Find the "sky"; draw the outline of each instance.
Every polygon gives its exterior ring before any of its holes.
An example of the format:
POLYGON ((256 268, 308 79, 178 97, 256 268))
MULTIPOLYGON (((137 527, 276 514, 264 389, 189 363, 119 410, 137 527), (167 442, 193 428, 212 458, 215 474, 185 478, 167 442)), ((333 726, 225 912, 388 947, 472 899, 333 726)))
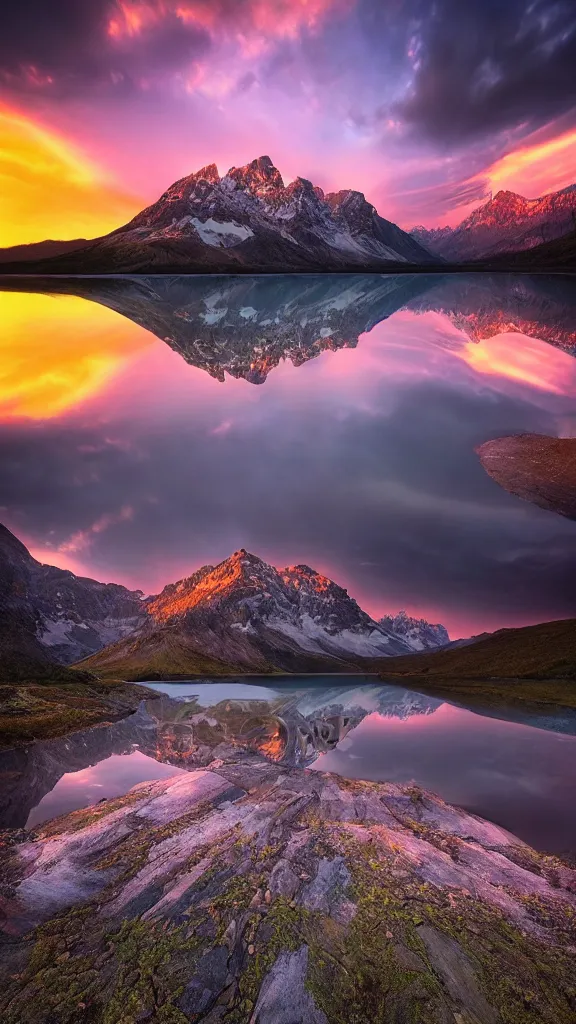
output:
POLYGON ((0 246, 47 238, 94 237, 122 224, 181 177, 215 161, 221 173, 267 153, 287 181, 300 174, 327 190, 354 188, 364 192, 381 214, 403 226, 455 224, 493 192, 508 188, 531 198, 572 184, 576 163, 576 5, 573 0, 106 0, 8 0, 3 7, 0 44, 0 246))
MULTIPOLYGON (((490 438, 527 431, 569 437, 575 435, 576 359, 561 348, 519 333, 501 333, 476 343, 442 312, 401 309, 360 336, 357 346, 325 351, 299 366, 282 361, 260 386, 228 376, 220 383, 142 327, 99 304, 71 296, 0 292, 0 374, 0 519, 43 562, 150 593, 244 547, 278 567, 305 563, 339 583, 375 618, 401 609, 447 626, 452 637, 576 615, 576 524, 508 494, 485 473, 473 449, 490 438)), ((423 301, 434 306, 433 292, 426 292, 423 301)))

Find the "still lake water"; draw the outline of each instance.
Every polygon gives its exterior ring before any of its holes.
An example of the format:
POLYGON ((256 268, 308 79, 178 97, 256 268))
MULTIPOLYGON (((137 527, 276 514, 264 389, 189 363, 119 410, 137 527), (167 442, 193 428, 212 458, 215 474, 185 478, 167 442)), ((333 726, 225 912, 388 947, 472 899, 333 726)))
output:
MULTIPOLYGON (((374 618, 401 610, 446 625, 452 638, 576 615, 576 524, 504 492, 484 471, 474 449, 489 439, 523 432, 576 436, 576 283, 566 275, 321 275, 0 280, 0 518, 42 562, 152 593, 243 546, 276 566, 306 563, 341 584, 374 618)), ((357 679, 213 685, 172 688, 125 721, 1 756, 0 819, 4 825, 32 826, 56 815, 124 792, 137 782, 208 763, 218 745, 249 744, 274 757, 359 778, 413 780, 501 824, 543 850, 576 850, 576 740, 566 716, 511 712, 498 718, 357 679)))
POLYGON ((34 745, 17 764, 0 755, 0 777, 8 779, 1 804, 0 824, 35 826, 57 815, 122 794, 138 782, 160 778, 205 764, 232 746, 255 748, 273 759, 360 779, 416 783, 440 794, 443 798, 502 825, 538 849, 559 853, 576 853, 576 816, 573 812, 573 795, 576 790, 576 720, 561 714, 539 715, 517 723, 514 710, 502 711, 502 718, 489 717, 397 686, 383 685, 373 678, 325 679, 296 678, 287 685, 260 681, 147 684, 163 698, 145 702, 138 713, 117 724, 34 745))

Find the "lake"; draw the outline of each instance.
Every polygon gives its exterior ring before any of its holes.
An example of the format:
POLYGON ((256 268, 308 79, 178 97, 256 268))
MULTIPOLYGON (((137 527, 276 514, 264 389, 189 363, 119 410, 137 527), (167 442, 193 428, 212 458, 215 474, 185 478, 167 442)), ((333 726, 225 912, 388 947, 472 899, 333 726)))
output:
MULTIPOLYGON (((447 628, 451 639, 576 615, 576 523, 509 494, 484 471, 475 449, 490 439, 527 432, 572 438, 576 433, 576 290, 572 279, 559 275, 407 274, 36 279, 0 281, 0 518, 41 562, 152 594, 243 547, 275 566, 307 565, 340 584, 375 619, 401 611, 447 628)), ((0 804, 3 824, 32 827, 58 814, 122 794, 136 783, 208 763, 219 751, 245 745, 269 756, 354 778, 414 781, 508 828, 542 850, 576 850, 576 820, 571 801, 576 781, 576 743, 571 716, 512 710, 494 716, 368 680, 328 678, 287 683, 270 680, 154 685, 163 694, 123 721, 2 755, 4 790, 0 804)))
POLYGON ((123 794, 136 783, 203 766, 216 757, 251 749, 283 763, 335 772, 348 778, 412 782, 440 794, 444 799, 502 825, 538 849, 561 854, 576 854, 576 819, 571 811, 576 782, 576 721, 558 713, 531 716, 504 709, 496 719, 398 686, 381 685, 374 677, 324 680, 308 677, 285 683, 257 680, 146 684, 162 698, 144 702, 139 712, 121 722, 50 741, 0 755, 0 773, 4 782, 0 808, 0 825, 31 828, 58 815, 123 794))
POLYGON ((446 626, 452 638, 576 615, 576 525, 510 495, 483 470, 474 448, 495 437, 527 432, 574 437, 576 428, 576 290, 573 280, 559 276, 463 275, 298 275, 258 277, 156 277, 0 282, 0 471, 1 519, 41 561, 152 593, 207 563, 214 565, 242 546, 277 567, 305 563, 344 586, 372 617, 405 610, 446 626))

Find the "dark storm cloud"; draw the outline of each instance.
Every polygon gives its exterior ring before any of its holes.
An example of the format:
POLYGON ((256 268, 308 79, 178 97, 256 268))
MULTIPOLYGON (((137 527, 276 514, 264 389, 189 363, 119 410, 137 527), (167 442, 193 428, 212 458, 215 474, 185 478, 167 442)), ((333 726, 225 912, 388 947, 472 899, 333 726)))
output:
POLYGON ((419 17, 413 45, 415 68, 411 92, 396 106, 400 117, 422 135, 442 143, 452 143, 522 125, 531 129, 576 107, 576 3, 572 0, 490 0, 421 0, 411 5, 413 13, 419 17))
POLYGON ((0 37, 0 80, 13 92, 36 91, 40 86, 52 96, 68 96, 83 90, 110 87, 130 90, 144 78, 166 70, 175 71, 206 51, 211 42, 206 32, 196 24, 185 24, 174 15, 167 15, 156 23, 152 31, 144 31, 136 37, 115 40, 110 37, 108 29, 111 20, 118 10, 114 0, 91 0, 83 3, 78 0, 53 0, 49 5, 43 0, 23 0, 4 5, 0 37))
MULTIPOLYGON (((508 495, 483 472, 473 447, 496 434, 527 431, 554 432, 553 417, 518 399, 431 382, 403 388, 393 413, 367 414, 354 408, 341 418, 337 395, 322 393, 293 405, 268 382, 250 407, 229 404, 226 384, 216 394, 208 413, 190 408, 184 420, 161 428, 132 423, 102 428, 45 424, 42 429, 4 428, 0 488, 11 526, 44 547, 48 541, 57 546, 104 516, 115 517, 128 502, 135 514, 92 537, 93 547, 77 555, 104 579, 155 580, 159 586, 207 562, 217 562, 242 545, 280 565, 303 560, 347 584, 353 596, 385 611, 407 604, 478 623, 561 617, 575 614, 576 532, 574 525, 508 495), (211 432, 223 417, 231 417, 230 430, 211 432)), ((386 409, 390 386, 384 382, 375 407, 386 409)))

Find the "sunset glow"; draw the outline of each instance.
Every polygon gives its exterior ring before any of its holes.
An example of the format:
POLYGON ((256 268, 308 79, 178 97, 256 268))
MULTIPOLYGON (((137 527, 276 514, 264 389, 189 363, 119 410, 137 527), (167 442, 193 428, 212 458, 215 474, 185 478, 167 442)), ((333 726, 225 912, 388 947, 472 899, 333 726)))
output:
POLYGON ((142 205, 141 200, 133 198, 109 181, 102 170, 89 161, 75 145, 59 133, 45 127, 32 118, 5 107, 0 108, 0 246, 40 241, 46 238, 64 239, 82 237, 93 237, 111 230, 132 216, 142 205))
POLYGON ((550 191, 558 190, 573 183, 576 176, 576 130, 571 130, 543 143, 519 147, 500 159, 485 172, 494 193, 501 189, 516 191, 528 198, 533 198, 550 191))

